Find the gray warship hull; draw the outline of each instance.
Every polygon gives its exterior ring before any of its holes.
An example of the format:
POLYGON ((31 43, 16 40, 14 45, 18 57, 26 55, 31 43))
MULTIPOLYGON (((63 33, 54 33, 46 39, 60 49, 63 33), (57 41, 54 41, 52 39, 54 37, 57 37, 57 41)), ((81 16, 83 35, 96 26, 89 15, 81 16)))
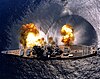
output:
POLYGON ((93 46, 78 45, 71 45, 70 47, 62 45, 58 47, 60 48, 58 49, 61 49, 62 53, 58 54, 56 54, 60 52, 54 52, 53 50, 52 54, 50 54, 46 56, 42 55, 41 57, 37 57, 39 56, 35 53, 36 54, 31 53, 35 51, 29 51, 31 52, 26 51, 29 50, 27 48, 22 51, 21 49, 13 50, 9 50, 3 51, 0 53, 7 54, 17 56, 24 58, 39 59, 71 59, 82 58, 94 55, 96 55, 97 51, 97 47, 93 46))

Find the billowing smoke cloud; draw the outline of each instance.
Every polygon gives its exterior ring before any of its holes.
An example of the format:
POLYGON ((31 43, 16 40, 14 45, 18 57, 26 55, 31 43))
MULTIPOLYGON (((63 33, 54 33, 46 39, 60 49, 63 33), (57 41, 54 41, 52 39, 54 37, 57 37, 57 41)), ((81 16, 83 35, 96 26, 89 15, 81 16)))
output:
POLYGON ((74 44, 78 45, 76 44, 85 43, 83 42, 87 39, 85 35, 84 36, 85 31, 86 30, 81 27, 83 26, 77 26, 81 28, 77 28, 75 32, 74 33, 75 38, 74 43, 74 44))
POLYGON ((58 42, 60 39, 60 34, 58 32, 61 27, 65 24, 67 24, 67 23, 72 25, 74 29, 75 33, 74 31, 75 39, 74 44, 82 44, 89 45, 96 44, 97 40, 97 35, 95 30, 91 24, 86 21, 86 20, 79 16, 75 15, 73 15, 73 11, 71 11, 71 9, 67 6, 62 6, 61 4, 54 2, 51 3, 47 2, 48 3, 44 2, 40 2, 40 3, 37 8, 32 10, 32 6, 29 7, 27 12, 26 13, 26 14, 23 18, 22 16, 20 21, 19 19, 16 23, 13 24, 14 27, 13 28, 14 31, 11 33, 15 35, 12 36, 18 36, 16 37, 17 40, 16 41, 14 40, 15 38, 12 38, 12 41, 11 48, 16 47, 15 45, 16 45, 15 43, 17 42, 18 44, 18 40, 20 39, 17 39, 19 36, 18 32, 17 31, 19 28, 20 30, 21 25, 26 24, 32 22, 30 23, 34 23, 38 26, 36 27, 41 27, 42 31, 46 34, 50 33, 49 35, 53 36, 55 41, 58 42))

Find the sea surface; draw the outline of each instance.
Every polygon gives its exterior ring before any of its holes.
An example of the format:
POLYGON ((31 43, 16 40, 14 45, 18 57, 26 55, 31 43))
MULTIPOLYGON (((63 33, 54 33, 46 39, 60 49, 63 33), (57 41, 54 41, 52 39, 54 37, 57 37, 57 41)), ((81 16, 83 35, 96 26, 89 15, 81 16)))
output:
MULTIPOLYGON (((75 39, 74 44, 94 45, 98 46, 99 48, 100 44, 100 1, 98 0, 50 0, 0 0, 0 51, 6 50, 17 49, 19 48, 19 39, 20 33, 19 35, 19 30, 22 25, 23 24, 32 23, 30 22, 34 23, 39 27, 41 27, 43 32, 48 33, 52 36, 56 37, 57 39, 59 35, 58 31, 64 24, 68 23, 72 25, 75 31, 75 39)), ((96 56, 94 56, 86 58, 74 60, 40 60, 26 59, 9 55, 5 55, 0 53, 0 79, 47 79, 99 79, 100 77, 100 52, 98 52, 96 56)))

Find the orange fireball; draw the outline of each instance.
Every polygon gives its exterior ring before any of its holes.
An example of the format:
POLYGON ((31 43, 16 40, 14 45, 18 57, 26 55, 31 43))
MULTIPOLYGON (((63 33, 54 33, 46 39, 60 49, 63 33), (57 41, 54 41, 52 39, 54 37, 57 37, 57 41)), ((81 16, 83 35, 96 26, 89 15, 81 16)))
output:
POLYGON ((62 41, 61 39, 61 43, 62 42, 66 45, 71 45, 73 43, 74 39, 74 32, 72 26, 68 24, 67 24, 65 25, 61 28, 62 41))
POLYGON ((42 45, 44 41, 43 40, 41 44, 41 38, 42 40, 45 35, 45 34, 36 27, 35 24, 31 23, 28 24, 22 25, 20 32, 20 42, 24 47, 28 47, 29 48, 35 46, 36 45, 40 45, 38 46, 42 45))

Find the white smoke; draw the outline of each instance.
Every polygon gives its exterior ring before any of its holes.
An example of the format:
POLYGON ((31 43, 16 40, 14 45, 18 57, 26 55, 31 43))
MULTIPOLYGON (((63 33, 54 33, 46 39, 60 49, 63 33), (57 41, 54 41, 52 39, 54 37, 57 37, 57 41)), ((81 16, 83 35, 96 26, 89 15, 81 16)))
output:
POLYGON ((76 45, 82 43, 86 40, 86 37, 84 36, 85 30, 82 28, 77 28, 75 32, 74 33, 75 40, 74 41, 75 46, 76 45))

